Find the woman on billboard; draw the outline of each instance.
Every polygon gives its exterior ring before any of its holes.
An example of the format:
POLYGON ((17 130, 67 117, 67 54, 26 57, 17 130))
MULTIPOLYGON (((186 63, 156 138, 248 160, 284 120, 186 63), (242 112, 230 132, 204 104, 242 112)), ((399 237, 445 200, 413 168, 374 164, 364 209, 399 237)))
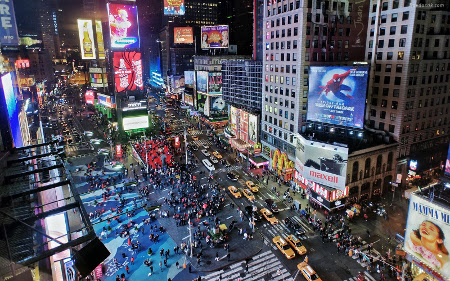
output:
POLYGON ((419 228, 415 230, 410 233, 410 239, 411 239, 407 245, 410 249, 420 256, 433 266, 445 272, 450 269, 450 264, 449 253, 447 249, 444 244, 445 235, 442 229, 437 225, 430 221, 425 220, 420 224, 419 228))

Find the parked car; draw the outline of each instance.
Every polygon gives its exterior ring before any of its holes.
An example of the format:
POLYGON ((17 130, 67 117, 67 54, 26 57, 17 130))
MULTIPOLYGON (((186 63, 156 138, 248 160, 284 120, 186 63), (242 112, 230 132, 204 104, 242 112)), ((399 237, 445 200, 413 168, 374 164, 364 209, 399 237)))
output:
POLYGON ((275 202, 273 201, 275 200, 270 199, 266 199, 265 202, 268 209, 275 213, 279 212, 279 210, 275 202))
POLYGON ((231 180, 232 181, 238 181, 239 176, 235 173, 234 172, 230 172, 226 174, 227 178, 231 180))

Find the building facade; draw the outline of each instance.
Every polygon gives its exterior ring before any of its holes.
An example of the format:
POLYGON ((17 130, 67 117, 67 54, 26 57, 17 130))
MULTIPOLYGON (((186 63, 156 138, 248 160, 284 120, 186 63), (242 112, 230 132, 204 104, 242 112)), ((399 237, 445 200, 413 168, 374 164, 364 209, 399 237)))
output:
POLYGON ((432 169, 441 166, 446 156, 446 148, 449 142, 449 107, 450 99, 448 95, 450 71, 449 37, 450 33, 450 14, 447 1, 433 1, 434 9, 429 9, 420 1, 370 1, 369 23, 366 47, 366 58, 371 64, 371 78, 369 86, 367 116, 369 120, 368 126, 374 130, 386 132, 399 142, 398 150, 395 156, 399 161, 398 173, 407 174, 409 160, 418 160, 418 170, 432 169))

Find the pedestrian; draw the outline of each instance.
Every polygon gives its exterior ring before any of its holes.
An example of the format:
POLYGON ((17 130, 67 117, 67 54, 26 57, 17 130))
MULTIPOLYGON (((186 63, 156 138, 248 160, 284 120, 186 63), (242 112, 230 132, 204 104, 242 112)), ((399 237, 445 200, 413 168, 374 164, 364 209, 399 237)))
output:
POLYGON ((150 267, 151 274, 153 274, 153 266, 151 264, 150 267))
POLYGON ((163 264, 161 260, 159 263, 159 264, 161 272, 163 271, 163 264))
POLYGON ((134 257, 131 257, 131 265, 134 265, 134 259, 135 261, 134 257))
POLYGON ((128 264, 125 268, 125 269, 128 275, 129 273, 129 267, 128 264))
POLYGON ((230 261, 230 253, 228 253, 227 256, 227 260, 230 261))
POLYGON ((191 270, 191 264, 189 264, 188 270, 189 268, 189 273, 193 272, 191 270))
POLYGON ((245 268, 245 272, 248 272, 248 264, 246 264, 245 268))
POLYGON ((179 262, 177 260, 176 265, 177 269, 179 269, 179 262))

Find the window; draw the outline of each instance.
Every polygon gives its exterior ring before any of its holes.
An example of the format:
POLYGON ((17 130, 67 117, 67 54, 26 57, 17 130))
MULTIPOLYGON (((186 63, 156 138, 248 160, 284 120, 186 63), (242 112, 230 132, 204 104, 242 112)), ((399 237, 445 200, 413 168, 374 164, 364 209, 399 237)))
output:
POLYGON ((383 2, 382 5, 382 11, 386 11, 388 8, 388 2, 383 2))
POLYGON ((386 31, 386 28, 382 27, 381 29, 380 27, 380 36, 381 36, 385 35, 386 31))
POLYGON ((399 97, 399 94, 400 90, 398 89, 394 89, 393 92, 393 97, 399 97))
POLYGON ((405 47, 406 45, 406 38, 400 38, 399 43, 399 47, 405 47))
POLYGON ((398 107, 398 102, 396 101, 392 101, 391 109, 392 108, 393 109, 397 109, 398 107))
POLYGON ((391 16, 391 22, 397 22, 398 14, 397 13, 393 13, 391 16))
MULTIPOLYGON (((388 47, 390 48, 394 47, 395 43, 395 39, 389 39, 388 43, 388 47)), ((381 39, 380 41, 382 41, 381 39)))
POLYGON ((396 114, 394 113, 390 113, 390 121, 396 121, 396 114))
POLYGON ((407 32, 408 26, 406 25, 402 25, 401 28, 401 34, 407 34, 407 32))
POLYGON ((393 52, 387 52, 387 60, 392 60, 393 58, 393 52))
POLYGON ((381 119, 385 119, 386 117, 386 111, 381 111, 380 113, 380 117, 381 119))
POLYGON ((403 12, 402 20, 404 21, 409 19, 409 11, 405 11, 407 12, 403 12))
POLYGON ((391 72, 392 66, 391 64, 386 64, 385 71, 386 72, 391 72))
POLYGON ((401 64, 397 64, 396 67, 396 72, 398 73, 402 73, 402 71, 403 65, 401 64))
POLYGON ((391 26, 390 29, 390 35, 395 35, 396 31, 396 26, 391 26))
POLYGON ((387 16, 386 15, 382 15, 381 18, 381 23, 386 23, 387 21, 387 16))
POLYGON ((401 83, 401 77, 395 77, 394 81, 394 85, 400 85, 401 83))
POLYGON ((404 58, 404 52, 403 51, 399 51, 398 54, 398 60, 403 60, 404 58))
POLYGON ((384 84, 388 85, 389 83, 390 85, 390 76, 385 76, 384 79, 384 84))

